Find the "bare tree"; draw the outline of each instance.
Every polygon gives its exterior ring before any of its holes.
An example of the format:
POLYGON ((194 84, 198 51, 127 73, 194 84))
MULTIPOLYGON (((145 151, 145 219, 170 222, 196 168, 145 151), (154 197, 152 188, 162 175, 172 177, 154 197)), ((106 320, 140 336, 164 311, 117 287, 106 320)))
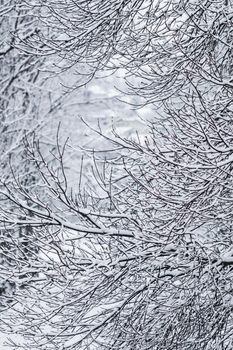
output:
POLYGON ((128 82, 134 92, 140 96, 148 102, 153 102, 173 96, 174 92, 178 93, 187 90, 191 82, 201 85, 205 84, 228 88, 232 87, 228 72, 232 70, 231 28, 232 16, 232 2, 223 0, 216 2, 211 0, 199 1, 188 1, 178 0, 174 1, 150 0, 144 1, 140 0, 114 1, 101 0, 89 1, 78 0, 56 1, 49 0, 45 2, 35 1, 32 6, 37 6, 40 11, 39 21, 41 22, 42 30, 38 31, 36 35, 25 39, 23 47, 26 50, 45 55, 59 55, 61 60, 56 63, 64 69, 74 67, 82 73, 82 64, 89 65, 91 71, 85 71, 86 76, 92 77, 96 71, 123 67, 128 70, 128 77, 132 76, 135 80, 128 82))
MULTIPOLYGON (((37 29, 35 13, 28 11, 23 4, 16 1, 6 1, 4 0, 0 2, 1 25, 0 30, 1 43, 0 46, 0 74, 1 78, 0 85, 0 131, 1 135, 0 144, 1 155, 0 153, 1 177, 13 182, 11 172, 17 170, 18 174, 21 173, 24 179, 23 185, 25 189, 36 184, 36 175, 30 167, 29 161, 25 158, 23 142, 24 138, 37 130, 38 136, 44 130, 45 120, 52 112, 56 105, 50 103, 49 92, 42 90, 45 82, 45 77, 40 74, 44 59, 40 57, 19 51, 17 48, 18 37, 26 39, 34 36, 37 29)), ((1 265, 0 282, 0 304, 2 306, 9 301, 9 297, 15 288, 15 283, 10 280, 7 271, 9 266, 17 264, 16 256, 20 250, 22 257, 27 260, 33 249, 29 244, 27 238, 31 233, 31 228, 28 226, 22 229, 10 230, 1 227, 0 236, 0 261, 1 265)), ((2 201, 2 206, 6 205, 2 201)))
POLYGON ((211 156, 211 149, 207 138, 200 146, 200 140, 205 134, 201 127, 191 128, 185 124, 173 135, 173 129, 161 127, 159 132, 151 126, 151 134, 144 143, 118 138, 112 139, 119 155, 107 161, 96 160, 93 172, 97 185, 75 194, 67 183, 63 161, 64 149, 58 147, 54 156, 57 162, 50 166, 40 150, 39 144, 34 140, 27 142, 28 157, 41 175, 40 187, 47 190, 42 197, 39 187, 25 191, 20 179, 15 179, 15 184, 5 182, 1 194, 2 198, 8 199, 9 207, 15 209, 10 214, 6 209, 1 209, 1 222, 8 227, 33 227, 31 239, 41 252, 37 258, 30 257, 26 266, 24 259, 10 272, 13 280, 23 274, 27 280, 26 289, 16 291, 12 308, 5 320, 6 323, 14 316, 16 330, 28 336, 29 344, 42 348, 87 349, 97 348, 140 349, 230 349, 232 345, 232 299, 231 286, 232 272, 231 203, 229 199, 231 163, 228 155, 217 162, 211 156), (198 151, 194 146, 195 137, 199 138, 198 151), (182 139, 187 132, 191 137, 182 139), (32 271, 40 272, 34 277, 32 271))
POLYGON ((25 189, 23 177, 14 172, 14 180, 2 179, 1 198, 5 204, 1 208, 1 222, 4 228, 33 227, 30 242, 40 254, 28 254, 28 260, 17 258, 17 264, 7 271, 12 282, 22 279, 26 286, 23 291, 19 287, 14 293, 12 306, 5 318, 5 324, 11 324, 14 316, 15 330, 25 335, 31 347, 43 349, 149 349, 208 350, 231 349, 233 344, 232 321, 232 193, 232 56, 231 38, 232 3, 224 1, 176 1, 172 2, 156 1, 91 2, 85 1, 46 2, 39 6, 44 24, 49 31, 41 31, 32 39, 24 40, 25 50, 33 49, 36 43, 41 43, 39 54, 58 54, 67 62, 66 69, 75 63, 89 62, 92 73, 99 69, 118 68, 115 59, 142 82, 133 90, 147 102, 157 103, 158 112, 148 127, 148 135, 140 142, 140 136, 126 140, 115 133, 106 159, 96 152, 93 161, 93 181, 85 187, 78 181, 77 188, 70 189, 63 160, 65 149, 58 144, 53 153, 53 164, 49 162, 35 138, 25 138, 26 157, 39 176, 39 185, 25 189), (65 39, 58 36, 65 31, 65 39))

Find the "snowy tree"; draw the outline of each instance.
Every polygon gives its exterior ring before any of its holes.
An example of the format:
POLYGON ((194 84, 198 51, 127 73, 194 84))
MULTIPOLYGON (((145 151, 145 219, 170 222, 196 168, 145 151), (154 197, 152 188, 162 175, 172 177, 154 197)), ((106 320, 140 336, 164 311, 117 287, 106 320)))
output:
MULTIPOLYGON (((39 7, 45 27, 50 25, 51 30, 46 36, 40 32, 32 39, 24 40, 25 50, 34 49, 35 42, 44 43, 40 53, 59 54, 67 68, 78 63, 89 63, 92 73, 99 69, 125 67, 129 73, 128 84, 141 99, 140 103, 153 103, 158 109, 148 127, 148 135, 141 139, 139 133, 127 139, 114 132, 111 141, 108 135, 109 152, 93 152, 93 180, 82 188, 82 177, 78 179, 76 188, 69 185, 64 158, 65 150, 58 142, 51 165, 36 138, 25 137, 26 156, 39 178, 38 185, 25 190, 24 183, 15 174, 15 181, 2 180, 1 198, 6 204, 1 209, 1 222, 6 228, 27 227, 33 228, 30 240, 40 254, 30 255, 27 262, 22 258, 8 272, 13 282, 23 276, 26 286, 23 292, 19 287, 14 293, 12 306, 4 320, 6 324, 11 324, 13 317, 15 330, 27 336, 26 348, 74 350, 79 349, 149 349, 208 350, 231 349, 233 345, 232 320, 232 185, 232 15, 233 5, 231 1, 123 1, 119 2, 91 1, 48 1, 39 7)), ((104 137, 100 126, 96 132, 104 137)))
MULTIPOLYGON (((0 153, 1 177, 13 182, 12 171, 17 169, 17 176, 24 176, 23 184, 26 192, 28 187, 35 185, 36 179, 36 174, 30 169, 30 165, 24 154, 24 150, 23 139, 37 130, 38 136, 42 132, 45 122, 49 115, 55 107, 55 103, 51 104, 49 96, 49 91, 43 91, 45 77, 41 76, 40 72, 44 59, 18 50, 17 46, 21 38, 26 39, 35 35, 37 28, 37 22, 34 14, 17 1, 6 1, 4 0, 0 2, 1 23, 0 30, 1 43, 0 46, 0 73, 1 77, 0 86, 0 111, 1 115, 0 120, 0 131, 1 135, 0 144, 1 155, 0 153)), ((15 266, 17 263, 16 255, 20 252, 26 261, 34 249, 28 246, 28 237, 31 233, 31 227, 26 227, 23 229, 13 228, 9 230, 2 225, 0 232, 0 261, 1 265, 0 282, 0 305, 3 306, 7 302, 9 295, 15 290, 15 282, 12 282, 8 273, 9 265, 15 266)), ((1 206, 6 206, 3 201, 1 206)))
POLYGON ((224 86, 228 90, 231 85, 229 74, 232 68, 231 55, 231 44, 232 2, 223 0, 219 1, 206 0, 202 1, 188 1, 178 0, 172 1, 157 0, 137 1, 133 0, 121 1, 96 0, 94 1, 72 0, 65 1, 61 0, 55 1, 49 0, 45 2, 34 1, 40 10, 40 19, 43 30, 37 32, 36 36, 25 38, 23 48, 46 55, 57 54, 61 60, 56 62, 64 69, 74 67, 79 71, 79 78, 82 72, 82 64, 89 65, 91 71, 85 71, 85 75, 90 77, 100 70, 117 69, 121 67, 127 68, 129 77, 139 77, 136 81, 131 82, 135 92, 150 102, 167 98, 173 95, 174 91, 184 91, 192 83, 201 85, 206 82, 210 85, 224 86))
POLYGON ((39 186, 26 192, 20 183, 6 183, 1 195, 8 199, 10 208, 14 207, 13 215, 2 209, 1 221, 10 226, 33 227, 32 240, 41 252, 37 261, 31 258, 27 266, 24 261, 10 272, 16 280, 22 273, 27 279, 27 289, 15 291, 14 304, 4 322, 9 322, 13 313, 16 331, 28 335, 31 346, 37 345, 42 349, 54 348, 75 349, 102 349, 115 347, 119 349, 147 349, 151 348, 170 349, 227 349, 232 347, 232 264, 231 211, 230 190, 229 183, 230 161, 213 162, 210 152, 206 152, 208 141, 203 141, 197 152, 191 142, 195 136, 200 144, 201 128, 191 129, 185 126, 176 134, 177 145, 169 134, 166 126, 158 131, 151 126, 151 134, 144 142, 115 138, 112 153, 116 155, 104 162, 100 158, 93 171, 97 185, 75 194, 67 183, 62 159, 65 151, 58 147, 56 155, 57 163, 49 166, 35 140, 28 142, 28 155, 41 177, 40 187, 47 189, 46 195, 41 196, 39 186), (191 131, 190 145, 181 137, 191 131), (33 276, 32 271, 39 271, 37 277, 33 276), (26 311, 22 313, 22 304, 26 311))

